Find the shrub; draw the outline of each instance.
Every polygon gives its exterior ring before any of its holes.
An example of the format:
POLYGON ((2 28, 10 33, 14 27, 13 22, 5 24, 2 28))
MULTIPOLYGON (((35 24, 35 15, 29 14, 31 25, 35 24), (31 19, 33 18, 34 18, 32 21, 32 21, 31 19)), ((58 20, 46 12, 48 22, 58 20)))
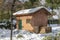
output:
POLYGON ((60 33, 57 33, 55 37, 54 36, 54 40, 60 40, 60 33))
POLYGON ((46 36, 42 39, 45 40, 52 40, 52 36, 46 36))
POLYGON ((23 36, 19 34, 17 37, 18 38, 22 38, 23 36))
POLYGON ((60 40, 60 33, 56 33, 58 34, 55 34, 55 36, 46 36, 42 39, 45 40, 60 40))

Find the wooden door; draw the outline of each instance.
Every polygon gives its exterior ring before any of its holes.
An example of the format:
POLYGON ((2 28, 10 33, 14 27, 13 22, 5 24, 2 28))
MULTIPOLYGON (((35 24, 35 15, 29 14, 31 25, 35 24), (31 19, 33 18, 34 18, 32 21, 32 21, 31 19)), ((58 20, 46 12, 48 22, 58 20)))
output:
POLYGON ((22 20, 19 20, 19 29, 22 29, 22 20))

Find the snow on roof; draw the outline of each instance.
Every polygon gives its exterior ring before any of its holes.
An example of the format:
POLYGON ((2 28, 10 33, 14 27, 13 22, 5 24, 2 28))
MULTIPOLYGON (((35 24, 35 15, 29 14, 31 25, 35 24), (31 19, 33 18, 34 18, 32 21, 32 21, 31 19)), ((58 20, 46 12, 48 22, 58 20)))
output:
POLYGON ((29 9, 21 10, 17 12, 13 13, 13 15, 15 15, 26 14, 33 13, 41 9, 42 8, 43 8, 50 12, 46 7, 40 6, 42 7, 38 7, 29 9))

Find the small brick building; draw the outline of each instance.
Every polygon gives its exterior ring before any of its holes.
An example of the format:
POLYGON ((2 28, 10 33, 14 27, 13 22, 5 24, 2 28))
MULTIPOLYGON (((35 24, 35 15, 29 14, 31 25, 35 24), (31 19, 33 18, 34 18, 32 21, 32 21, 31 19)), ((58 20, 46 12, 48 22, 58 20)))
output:
POLYGON ((18 29, 22 29, 34 32, 38 33, 41 32, 43 33, 48 31, 45 31, 49 29, 49 33, 51 30, 51 28, 49 27, 47 27, 48 21, 48 16, 52 14, 48 11, 48 9, 44 7, 38 7, 36 8, 29 9, 21 10, 13 14, 15 16, 16 16, 17 21, 16 26, 18 29))

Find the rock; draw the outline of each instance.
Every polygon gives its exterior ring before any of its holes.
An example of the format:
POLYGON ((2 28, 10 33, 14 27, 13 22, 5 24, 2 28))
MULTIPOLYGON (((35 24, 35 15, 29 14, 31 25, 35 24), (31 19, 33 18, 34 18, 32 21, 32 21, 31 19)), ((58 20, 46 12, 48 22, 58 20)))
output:
POLYGON ((41 35, 43 33, 48 33, 52 32, 52 28, 50 27, 41 27, 40 31, 41 35))

